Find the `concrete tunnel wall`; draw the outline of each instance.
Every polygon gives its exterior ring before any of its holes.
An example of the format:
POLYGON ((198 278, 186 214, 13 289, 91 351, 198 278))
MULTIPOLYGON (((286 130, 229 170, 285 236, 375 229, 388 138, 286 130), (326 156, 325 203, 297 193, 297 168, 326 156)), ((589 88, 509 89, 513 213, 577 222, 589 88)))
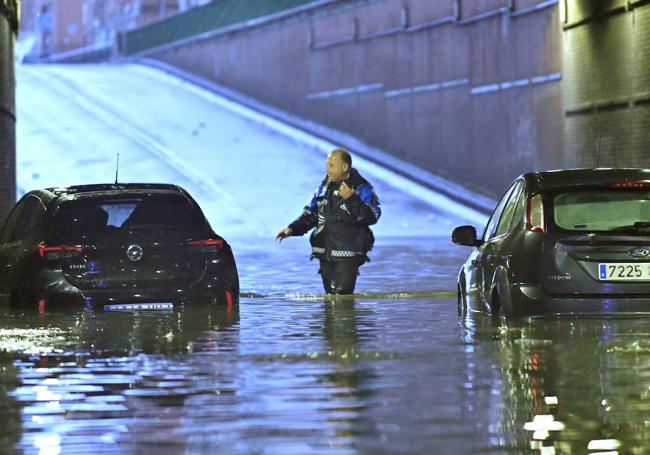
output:
POLYGON ((492 196, 498 195, 505 183, 523 171, 551 166, 544 151, 562 148, 560 28, 557 7, 535 8, 537 1, 518 1, 515 9, 505 0, 458 1, 384 0, 336 2, 297 16, 156 51, 151 56, 200 75, 282 109, 359 137, 365 142, 438 175, 492 196))
POLYGON ((329 2, 269 21, 241 26, 141 53, 196 74, 281 109, 358 137, 365 143, 481 193, 497 198, 512 178, 526 171, 570 167, 594 167, 594 146, 600 137, 602 166, 650 166, 650 157, 645 147, 650 129, 647 96, 649 72, 647 63, 650 22, 649 2, 569 0, 564 1, 514 0, 355 0, 329 2))

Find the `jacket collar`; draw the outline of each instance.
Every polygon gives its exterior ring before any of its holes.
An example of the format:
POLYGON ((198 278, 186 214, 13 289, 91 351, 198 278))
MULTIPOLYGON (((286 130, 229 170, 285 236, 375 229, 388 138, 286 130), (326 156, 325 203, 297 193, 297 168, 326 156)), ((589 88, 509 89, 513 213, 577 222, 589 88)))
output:
MULTIPOLYGON (((359 173, 354 167, 352 167, 350 173, 350 175, 348 179, 356 189, 361 184, 367 183, 367 182, 359 173)), ((324 189, 327 185, 327 181, 328 179, 327 175, 322 179, 321 185, 324 189)))

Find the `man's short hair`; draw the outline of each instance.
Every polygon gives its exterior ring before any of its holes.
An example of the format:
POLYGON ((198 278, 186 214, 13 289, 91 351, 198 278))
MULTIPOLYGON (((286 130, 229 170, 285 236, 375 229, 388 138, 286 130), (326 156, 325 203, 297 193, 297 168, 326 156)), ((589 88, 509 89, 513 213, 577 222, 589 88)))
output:
POLYGON ((352 158, 350 154, 347 150, 340 148, 336 148, 338 149, 334 149, 331 153, 333 155, 339 155, 342 161, 347 164, 351 169, 352 165, 352 158))

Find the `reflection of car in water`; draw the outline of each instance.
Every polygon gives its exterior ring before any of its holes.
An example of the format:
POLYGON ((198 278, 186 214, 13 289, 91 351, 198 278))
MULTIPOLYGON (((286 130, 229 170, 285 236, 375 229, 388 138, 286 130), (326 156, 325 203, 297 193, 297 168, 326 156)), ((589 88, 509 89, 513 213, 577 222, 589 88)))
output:
POLYGON ((117 185, 91 185, 35 190, 25 195, 14 207, 0 233, 0 294, 11 303, 42 306, 68 302, 80 302, 88 306, 109 303, 166 302, 172 303, 203 302, 237 304, 239 296, 239 284, 236 264, 229 244, 212 230, 198 205, 188 193, 178 186, 159 184, 121 184, 117 185))
POLYGON ((502 450, 491 447, 494 453, 539 453, 586 454, 591 441, 598 440, 611 446, 597 453, 647 453, 650 449, 650 433, 647 428, 647 406, 650 387, 649 363, 650 347, 647 338, 648 317, 620 315, 602 316, 541 317, 511 321, 505 325, 502 320, 483 313, 472 312, 464 316, 464 342, 475 348, 466 352, 462 408, 484 409, 470 418, 486 419, 480 428, 490 428, 498 432, 498 437, 493 434, 489 441, 498 441, 502 450), (550 434, 540 436, 536 429, 550 428, 550 434))
POLYGON ((455 228, 452 238, 456 244, 476 247, 460 270, 458 278, 458 295, 459 311, 486 310, 514 316, 543 313, 593 313, 650 311, 650 186, 650 170, 634 169, 588 169, 528 173, 516 179, 508 189, 491 216, 481 239, 477 239, 476 230, 471 225, 455 228))

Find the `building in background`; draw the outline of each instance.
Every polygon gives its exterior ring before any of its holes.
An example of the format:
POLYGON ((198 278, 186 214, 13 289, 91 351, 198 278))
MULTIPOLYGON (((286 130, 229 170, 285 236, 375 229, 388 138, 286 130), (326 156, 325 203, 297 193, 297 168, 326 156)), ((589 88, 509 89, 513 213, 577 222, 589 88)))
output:
POLYGON ((22 7, 22 19, 21 34, 33 38, 34 45, 30 53, 32 57, 44 57, 90 46, 113 46, 117 33, 156 22, 183 11, 209 3, 210 0, 24 0, 22 7))

